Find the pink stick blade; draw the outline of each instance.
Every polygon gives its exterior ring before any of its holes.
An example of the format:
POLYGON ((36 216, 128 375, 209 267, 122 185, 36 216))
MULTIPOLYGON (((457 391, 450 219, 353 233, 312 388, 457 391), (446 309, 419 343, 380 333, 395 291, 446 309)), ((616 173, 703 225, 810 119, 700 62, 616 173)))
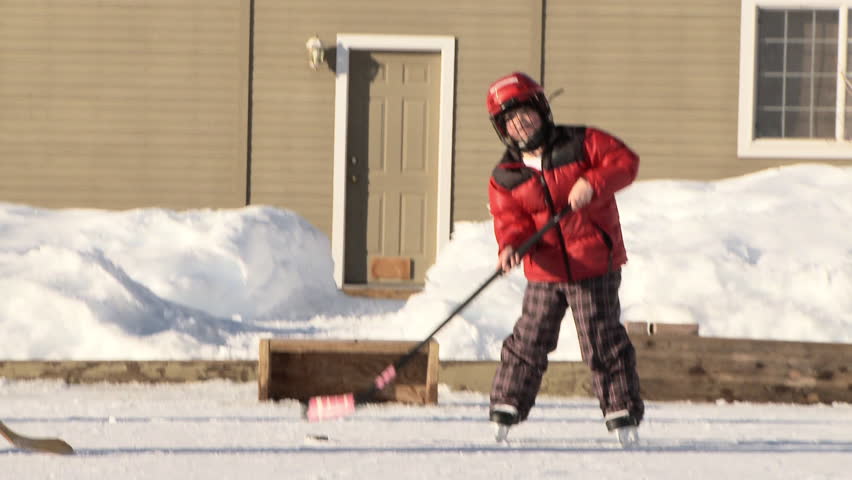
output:
POLYGON ((396 375, 396 371, 393 365, 390 365, 378 375, 374 381, 375 386, 379 390, 381 390, 395 379, 396 375))
POLYGON ((321 396, 313 397, 309 400, 307 414, 307 419, 312 422, 327 420, 338 418, 348 415, 354 412, 355 406, 354 394, 350 393, 346 394, 329 396, 321 396))

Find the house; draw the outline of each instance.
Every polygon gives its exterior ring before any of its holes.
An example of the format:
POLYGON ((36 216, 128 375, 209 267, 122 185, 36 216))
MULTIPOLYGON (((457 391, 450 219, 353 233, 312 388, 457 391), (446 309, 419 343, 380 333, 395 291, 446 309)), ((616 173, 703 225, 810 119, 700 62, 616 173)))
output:
POLYGON ((453 221, 488 219, 486 179, 501 150, 484 108, 485 89, 498 76, 520 69, 541 80, 550 96, 558 122, 593 125, 619 136, 641 155, 640 178, 716 179, 797 162, 852 163, 852 84, 849 80, 850 14, 842 0, 697 0, 683 3, 660 0, 433 0, 425 3, 406 0, 215 0, 36 2, 0 0, 0 200, 50 207, 135 208, 225 208, 264 203, 296 211, 331 237, 338 285, 416 286, 450 235, 453 221))

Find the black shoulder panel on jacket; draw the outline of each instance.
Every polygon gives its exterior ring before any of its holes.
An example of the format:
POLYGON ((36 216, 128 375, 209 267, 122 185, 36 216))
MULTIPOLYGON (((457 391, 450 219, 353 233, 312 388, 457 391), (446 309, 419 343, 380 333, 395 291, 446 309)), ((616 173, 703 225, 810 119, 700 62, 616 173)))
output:
POLYGON ((576 162, 584 161, 585 157, 584 145, 586 128, 582 126, 568 126, 560 125, 555 129, 549 158, 544 158, 543 165, 543 169, 553 169, 576 162))
POLYGON ((533 176, 532 170, 528 168, 524 168, 522 160, 515 154, 511 151, 507 149, 501 160, 495 167, 492 172, 492 176, 497 184, 505 188, 510 190, 525 182, 533 176))

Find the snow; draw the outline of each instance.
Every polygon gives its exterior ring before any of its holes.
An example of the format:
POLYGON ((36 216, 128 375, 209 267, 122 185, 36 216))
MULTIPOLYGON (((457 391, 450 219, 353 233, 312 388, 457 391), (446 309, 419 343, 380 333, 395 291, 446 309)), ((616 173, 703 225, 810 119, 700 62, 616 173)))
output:
MULTIPOLYGON (((0 419, 22 434, 65 437, 81 454, 67 459, 24 454, 0 443, 0 460, 8 478, 217 478, 249 474, 254 478, 583 478, 846 478, 852 469, 851 406, 824 406, 665 403, 649 402, 639 451, 620 451, 603 428, 595 400, 542 398, 527 422, 511 432, 509 447, 494 446, 486 420, 487 397, 442 389, 438 407, 371 406, 342 421, 319 424, 301 422, 296 404, 258 404, 256 385, 219 382, 174 386, 111 385, 71 386, 53 382, 0 382, 0 419), (327 441, 309 439, 311 432, 329 436, 327 441)), ((294 212, 261 206, 229 210, 52 210, 0 203, 0 348, 3 359, 255 359, 260 337, 421 340, 496 268, 496 248, 490 222, 458 222, 451 242, 440 252, 423 292, 405 302, 345 297, 333 283, 329 239, 294 212)), ((777 168, 714 182, 660 180, 638 182, 617 195, 630 262, 624 269, 621 293, 623 320, 699 324, 702 336, 852 343, 852 168, 811 164, 777 168)), ((437 336, 442 360, 494 360, 519 313, 525 280, 518 269, 493 284, 437 336)), ((565 321, 555 360, 579 360, 573 322, 565 321)))

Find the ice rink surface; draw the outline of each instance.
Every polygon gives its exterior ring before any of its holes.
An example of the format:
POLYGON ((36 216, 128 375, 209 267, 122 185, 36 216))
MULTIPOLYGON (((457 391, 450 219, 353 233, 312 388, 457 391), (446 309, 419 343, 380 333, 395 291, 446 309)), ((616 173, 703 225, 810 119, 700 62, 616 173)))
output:
POLYGON ((369 405, 344 420, 313 424, 301 420, 299 405, 293 401, 258 403, 255 383, 212 382, 176 385, 66 385, 60 382, 0 382, 0 420, 23 435, 61 437, 75 447, 77 455, 69 457, 25 453, 0 444, 1 477, 19 480, 36 479, 278 479, 560 479, 846 479, 852 470, 852 405, 787 405, 647 402, 646 422, 640 427, 642 446, 626 452, 604 428, 595 400, 542 397, 527 422, 512 430, 508 445, 495 444, 487 418, 487 399, 484 395, 440 389, 438 406, 369 405))

